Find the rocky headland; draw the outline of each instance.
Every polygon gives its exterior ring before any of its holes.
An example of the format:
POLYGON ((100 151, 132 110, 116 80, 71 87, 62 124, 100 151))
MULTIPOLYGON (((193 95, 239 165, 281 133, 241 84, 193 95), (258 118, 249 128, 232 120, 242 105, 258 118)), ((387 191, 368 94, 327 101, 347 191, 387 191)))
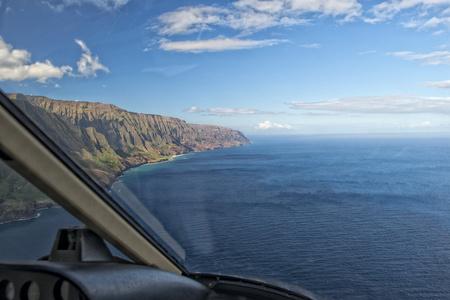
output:
MULTIPOLYGON (((13 102, 18 106, 63 150, 102 186, 109 187, 125 170, 149 163, 155 163, 168 160, 173 156, 192 152, 239 146, 250 144, 249 140, 239 131, 219 126, 190 124, 180 119, 156 115, 130 112, 113 105, 94 102, 53 100, 46 97, 17 94, 7 94, 13 102)), ((51 201, 41 194, 25 181, 21 179, 17 179, 15 174, 11 175, 7 168, 3 167, 0 172, 0 223, 35 217, 37 209, 54 205, 51 201), (19 198, 11 189, 12 185, 25 191, 19 198)))

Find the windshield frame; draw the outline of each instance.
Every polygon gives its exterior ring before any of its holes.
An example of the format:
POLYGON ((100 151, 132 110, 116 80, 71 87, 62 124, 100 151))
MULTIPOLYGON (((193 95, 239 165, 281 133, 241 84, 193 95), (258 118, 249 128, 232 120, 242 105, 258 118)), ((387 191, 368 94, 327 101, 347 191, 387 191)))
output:
POLYGON ((91 178, 64 152, 0 90, 0 156, 9 166, 28 180, 44 193, 131 259, 138 264, 153 266, 163 270, 178 274, 190 275, 189 271, 166 249, 119 205, 112 199, 110 195, 91 178), (87 207, 83 210, 83 205, 87 207))

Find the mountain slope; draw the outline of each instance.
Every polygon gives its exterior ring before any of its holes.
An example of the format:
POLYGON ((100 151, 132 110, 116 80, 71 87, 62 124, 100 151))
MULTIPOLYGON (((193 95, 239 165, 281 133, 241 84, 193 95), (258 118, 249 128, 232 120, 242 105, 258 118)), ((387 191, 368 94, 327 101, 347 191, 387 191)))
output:
MULTIPOLYGON (((241 132, 220 126, 191 124, 179 119, 157 115, 136 113, 130 112, 110 104, 94 103, 78 101, 63 101, 50 99, 46 97, 17 94, 8 94, 11 100, 19 107, 63 150, 68 154, 90 175, 101 185, 106 187, 113 183, 124 170, 144 164, 168 160, 174 155, 183 154, 191 152, 246 145, 251 143, 241 132)), ((39 193, 24 180, 20 178, 4 166, 0 166, 0 186, 3 191, 0 195, 0 223, 19 219, 32 217, 36 215, 36 209, 53 205, 51 201, 39 193), (22 193, 14 193, 13 190, 20 190, 22 193)))

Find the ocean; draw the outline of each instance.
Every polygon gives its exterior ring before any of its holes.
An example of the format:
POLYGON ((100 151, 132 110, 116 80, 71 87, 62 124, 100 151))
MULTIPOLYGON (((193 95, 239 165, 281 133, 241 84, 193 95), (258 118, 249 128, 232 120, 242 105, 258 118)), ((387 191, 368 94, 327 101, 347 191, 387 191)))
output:
POLYGON ((399 299, 450 298, 450 140, 443 138, 384 138, 276 137, 254 137, 250 146, 190 154, 162 164, 143 166, 128 172, 121 180, 133 193, 137 195, 185 251, 185 264, 192 271, 228 274, 292 283, 331 298, 344 299, 399 299))
MULTIPOLYGON (((256 278, 271 282, 297 285, 332 299, 450 299, 450 139, 433 137, 376 137, 372 138, 350 137, 259 136, 251 138, 253 145, 188 154, 164 163, 142 166, 126 172, 113 187, 113 193, 123 205, 136 211, 131 213, 151 231, 161 235, 161 243, 171 247, 175 255, 193 272, 216 273, 256 278)), ((0 225, 0 238, 2 234, 2 227, 39 221, 42 217, 33 220, 0 225)))

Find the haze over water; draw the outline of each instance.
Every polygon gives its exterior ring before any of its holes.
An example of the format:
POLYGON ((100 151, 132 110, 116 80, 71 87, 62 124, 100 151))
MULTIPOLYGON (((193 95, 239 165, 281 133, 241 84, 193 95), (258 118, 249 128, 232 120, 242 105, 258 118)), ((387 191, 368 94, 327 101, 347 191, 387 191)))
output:
POLYGON ((351 299, 404 299, 445 298, 450 296, 450 208, 448 204, 450 192, 450 140, 443 138, 405 138, 341 139, 293 137, 255 137, 251 146, 224 149, 186 155, 168 163, 140 167, 127 173, 122 179, 123 183, 140 198, 186 252, 185 264, 193 271, 239 275, 293 283, 329 297, 351 299))

